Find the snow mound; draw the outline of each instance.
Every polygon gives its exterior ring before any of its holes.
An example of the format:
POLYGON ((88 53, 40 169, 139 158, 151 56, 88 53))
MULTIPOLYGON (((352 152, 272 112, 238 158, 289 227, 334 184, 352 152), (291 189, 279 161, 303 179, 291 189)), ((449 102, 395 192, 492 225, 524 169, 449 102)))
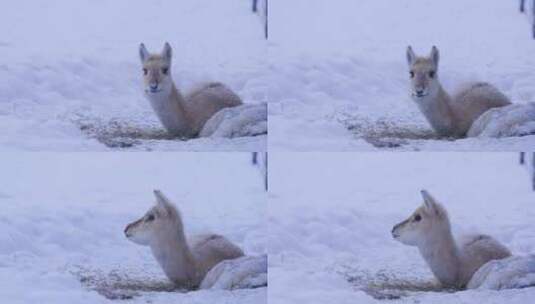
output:
POLYGON ((526 104, 514 104, 503 107, 491 109, 481 115, 473 124, 468 133, 468 137, 502 137, 523 136, 533 134, 535 134, 535 103, 528 103, 526 104))
POLYGON ((500 260, 494 260, 489 262, 484 265, 474 274, 467 287, 469 289, 483 288, 484 289, 496 289, 494 290, 517 288, 523 288, 535 286, 535 254, 525 256, 514 256, 500 260))
POLYGON ((201 289, 232 289, 255 288, 267 286, 267 255, 263 255, 259 256, 246 256, 231 260, 222 261, 209 271, 200 286, 201 289))
POLYGON ((261 103, 257 104, 246 104, 235 107, 225 108, 214 114, 205 124, 200 133, 200 137, 226 137, 230 138, 261 135, 263 134, 267 134, 267 103, 261 103))

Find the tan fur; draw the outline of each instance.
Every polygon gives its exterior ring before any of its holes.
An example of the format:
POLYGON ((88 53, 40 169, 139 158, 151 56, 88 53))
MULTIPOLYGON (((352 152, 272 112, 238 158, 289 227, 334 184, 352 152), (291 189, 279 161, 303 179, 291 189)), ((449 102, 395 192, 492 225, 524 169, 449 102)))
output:
POLYGON ((407 60, 410 68, 411 88, 411 96, 435 131, 443 136, 460 137, 464 137, 475 120, 488 110, 493 108, 506 106, 510 104, 509 99, 495 87, 487 83, 476 83, 464 84, 452 97, 447 93, 440 84, 438 75, 439 53, 437 48, 433 47, 431 53, 428 57, 417 57, 410 46, 407 48, 407 60))
POLYGON ((231 90, 222 83, 209 83, 200 85, 194 90, 184 96, 177 88, 173 80, 171 71, 172 51, 170 45, 166 43, 161 54, 149 54, 144 45, 140 44, 140 57, 143 67, 145 94, 157 116, 168 132, 174 135, 184 137, 196 137, 202 129, 207 120, 220 110, 224 108, 237 106, 242 104, 241 99, 231 90))
POLYGON ((417 247, 433 273, 440 283, 447 287, 464 288, 476 271, 483 265, 491 260, 502 259, 511 255, 510 250, 488 235, 472 235, 464 237, 461 242, 456 243, 451 232, 451 228, 447 211, 425 190, 421 192, 425 203, 415 211, 409 218, 393 227, 392 232, 393 237, 404 244, 417 247))
POLYGON ((152 208, 140 219, 128 225, 125 229, 125 234, 128 239, 138 244, 150 247, 154 256, 169 279, 179 286, 187 288, 197 288, 205 276, 213 267, 222 261, 233 259, 243 256, 243 251, 237 246, 222 236, 215 234, 196 235, 186 241, 182 219, 178 210, 160 191, 154 190, 157 201, 156 205, 152 208))

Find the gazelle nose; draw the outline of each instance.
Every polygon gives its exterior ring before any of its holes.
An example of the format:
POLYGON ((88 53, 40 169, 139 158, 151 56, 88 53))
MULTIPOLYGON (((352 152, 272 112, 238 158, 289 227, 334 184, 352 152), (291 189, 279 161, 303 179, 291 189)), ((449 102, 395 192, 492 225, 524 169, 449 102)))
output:
POLYGON ((158 84, 157 83, 155 84, 150 84, 150 89, 152 90, 156 90, 158 88, 158 84))
POLYGON ((129 236, 128 231, 128 230, 130 226, 131 225, 127 225, 124 230, 124 233, 127 238, 129 236))
POLYGON ((395 224, 397 225, 394 225, 391 231, 392 236, 396 237, 394 236, 396 236, 395 232, 399 225, 400 224, 395 224))
POLYGON ((422 89, 417 89, 416 91, 417 95, 422 95, 424 92, 424 90, 422 89))

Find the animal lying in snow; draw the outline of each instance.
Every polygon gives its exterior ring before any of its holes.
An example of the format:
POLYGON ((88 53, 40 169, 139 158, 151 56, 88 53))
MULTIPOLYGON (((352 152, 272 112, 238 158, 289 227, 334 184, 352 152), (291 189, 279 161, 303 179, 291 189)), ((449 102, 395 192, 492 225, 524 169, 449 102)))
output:
POLYGON ((491 109, 503 107, 511 104, 508 98, 495 87, 487 83, 472 83, 466 84, 451 96, 446 92, 440 83, 438 70, 439 62, 439 50, 433 45, 430 55, 426 57, 417 56, 409 45, 407 49, 407 60, 410 70, 409 72, 411 84, 410 95, 434 130, 441 136, 458 137, 462 137, 466 136, 474 122, 484 113, 491 109))
POLYGON ((267 266, 249 257, 245 257, 243 251, 237 246, 224 237, 216 234, 196 235, 186 240, 181 214, 177 209, 159 190, 155 190, 156 205, 149 209, 143 217, 127 225, 124 232, 128 239, 140 245, 149 246, 154 256, 168 278, 178 286, 190 289, 194 289, 200 286, 206 287, 217 286, 232 288, 249 287, 261 283, 259 279, 263 274, 267 274, 267 266), (233 261, 224 265, 233 265, 233 267, 219 266, 221 262, 233 261), (234 272, 238 277, 233 277, 225 272, 234 272), (209 279, 209 283, 203 283, 205 277, 209 279), (218 282, 219 278, 226 282, 218 282))
POLYGON ((184 96, 176 86, 172 78, 171 68, 172 62, 172 50, 170 44, 166 43, 163 50, 160 54, 150 54, 144 45, 140 44, 139 53, 143 68, 144 92, 158 118, 167 131, 174 136, 189 138, 200 136, 204 137, 208 136, 225 137, 252 136, 267 133, 267 105, 243 105, 242 101, 239 96, 226 86, 220 82, 202 84, 184 96), (230 118, 230 122, 222 121, 230 118))
POLYGON ((454 240, 451 230, 450 222, 446 209, 433 198, 425 189, 422 193, 424 204, 415 211, 409 218, 393 227, 392 234, 395 239, 406 245, 417 247, 436 278, 444 287, 465 288, 476 271, 489 261, 504 259, 512 255, 506 247, 490 236, 486 235, 476 235, 466 236, 459 244, 454 240))

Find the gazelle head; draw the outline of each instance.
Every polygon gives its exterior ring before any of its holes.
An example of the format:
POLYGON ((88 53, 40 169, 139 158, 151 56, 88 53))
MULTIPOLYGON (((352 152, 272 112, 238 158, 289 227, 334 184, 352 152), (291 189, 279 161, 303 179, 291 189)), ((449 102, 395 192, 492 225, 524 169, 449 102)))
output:
POLYGON ((172 90, 173 81, 171 75, 172 51, 171 46, 166 42, 162 51, 160 54, 150 54, 143 43, 140 44, 139 51, 140 58, 142 65, 142 70, 144 82, 144 91, 148 94, 168 93, 172 90))
POLYGON ((154 190, 154 194, 156 197, 156 204, 152 207, 139 219, 127 225, 124 231, 126 237, 130 240, 140 245, 150 246, 161 239, 165 235, 169 233, 176 232, 177 230, 182 231, 183 227, 179 212, 173 204, 164 196, 162 192, 158 190, 154 190))
POLYGON ((420 57, 415 54, 411 46, 408 46, 407 51, 407 60, 409 67, 409 73, 411 84, 411 94, 413 98, 418 99, 424 98, 429 95, 434 95, 439 89, 438 74, 439 52, 437 48, 433 45, 430 55, 427 57, 420 57))
POLYGON ((423 197, 424 201, 423 205, 416 209, 409 218, 400 223, 395 225, 392 230, 392 236, 397 240, 406 245, 415 246, 420 246, 427 242, 428 239, 435 237, 436 233, 440 233, 444 231, 449 231, 450 225, 448 215, 445 209, 426 191, 422 189, 421 193, 423 197))

